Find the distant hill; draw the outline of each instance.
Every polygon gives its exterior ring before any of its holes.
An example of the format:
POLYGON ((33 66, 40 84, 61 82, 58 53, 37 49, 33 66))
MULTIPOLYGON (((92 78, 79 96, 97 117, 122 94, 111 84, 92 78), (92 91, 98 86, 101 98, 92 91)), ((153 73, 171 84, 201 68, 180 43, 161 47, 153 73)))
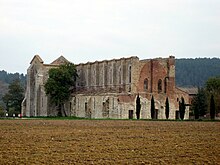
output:
POLYGON ((194 59, 176 59, 176 85, 179 86, 188 87, 192 86, 196 87, 201 86, 199 87, 204 86, 205 82, 211 77, 220 76, 220 59, 218 58, 198 58, 194 59))
POLYGON ((12 81, 16 79, 20 79, 21 82, 24 86, 26 82, 26 76, 22 73, 23 74, 17 73, 9 73, 6 71, 2 70, 1 72, 0 70, 0 81, 2 81, 4 83, 8 84, 12 83, 12 81))

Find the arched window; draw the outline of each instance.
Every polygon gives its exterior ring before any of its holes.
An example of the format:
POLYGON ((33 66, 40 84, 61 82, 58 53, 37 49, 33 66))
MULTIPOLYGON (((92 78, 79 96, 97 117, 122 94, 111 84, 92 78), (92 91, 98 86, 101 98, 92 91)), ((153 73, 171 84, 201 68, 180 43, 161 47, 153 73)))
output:
POLYGON ((131 66, 129 66, 129 83, 131 83, 131 66))
POLYGON ((158 93, 162 92, 162 80, 160 78, 158 81, 158 93))
POLYGON ((111 86, 112 82, 112 78, 113 80, 112 73, 112 68, 110 68, 109 73, 109 83, 111 86))
POLYGON ((96 71, 94 67, 93 74, 93 86, 96 86, 96 71))
POLYGON ((144 81, 144 91, 147 91, 148 89, 148 81, 147 77, 144 81))
POLYGON ((119 86, 121 83, 121 66, 119 69, 119 78, 118 76, 119 80, 119 86))
POLYGON ((131 92, 131 66, 129 66, 128 74, 129 76, 129 83, 128 81, 129 85, 128 92, 131 92))
POLYGON ((164 93, 168 92, 167 91, 167 78, 165 78, 164 81, 164 93))

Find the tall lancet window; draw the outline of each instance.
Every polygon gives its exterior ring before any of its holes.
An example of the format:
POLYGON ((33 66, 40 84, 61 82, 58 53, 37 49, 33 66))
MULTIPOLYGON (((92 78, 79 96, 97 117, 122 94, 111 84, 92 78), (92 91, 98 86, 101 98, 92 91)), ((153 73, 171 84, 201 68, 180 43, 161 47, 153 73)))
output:
POLYGON ((162 80, 160 78, 158 81, 158 93, 162 92, 162 80))
POLYGON ((129 75, 129 83, 131 83, 131 66, 129 66, 129 73, 128 71, 129 75))
POLYGON ((164 81, 164 93, 167 93, 167 78, 165 78, 164 81))
POLYGON ((121 83, 121 68, 119 68, 119 78, 118 76, 119 82, 119 86, 121 83))
POLYGON ((144 81, 144 91, 148 91, 148 80, 147 77, 144 81))

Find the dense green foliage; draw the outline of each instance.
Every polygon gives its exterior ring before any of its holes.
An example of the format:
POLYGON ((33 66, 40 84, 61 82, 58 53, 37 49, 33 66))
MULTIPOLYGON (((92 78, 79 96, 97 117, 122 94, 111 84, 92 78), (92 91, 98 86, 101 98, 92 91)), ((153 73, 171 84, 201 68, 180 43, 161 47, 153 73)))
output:
POLYGON ((8 89, 9 87, 8 93, 7 93, 3 96, 3 100, 6 106, 6 111, 9 112, 17 114, 20 114, 21 112, 21 104, 23 100, 24 96, 24 90, 19 80, 15 80, 9 85, 8 89))
POLYGON ((141 109, 140 98, 138 94, 136 101, 136 113, 137 119, 140 119, 140 111, 141 109))
POLYGON ((195 119, 199 119, 200 117, 204 118, 206 114, 210 113, 210 118, 213 119, 216 117, 214 116, 220 113, 220 78, 218 77, 212 77, 207 80, 207 81, 204 88, 199 88, 198 90, 198 94, 193 98, 192 103, 191 109, 195 118, 195 119))
POLYGON ((179 101, 179 107, 180 119, 183 120, 184 120, 185 111, 186 107, 185 105, 185 101, 183 97, 181 97, 181 101, 179 101))
POLYGON ((207 82, 206 83, 206 88, 209 92, 214 93, 219 93, 220 95, 220 76, 218 77, 213 77, 209 78, 207 82))
POLYGON ((201 87, 205 85, 206 81, 211 77, 213 77, 220 76, 220 59, 218 58, 211 58, 213 59, 207 58, 198 58, 194 59, 176 59, 176 85, 179 86, 197 86, 201 87))
POLYGON ((169 117, 169 101, 167 96, 165 104, 165 111, 166 119, 170 118, 169 117))
POLYGON ((0 105, 4 105, 4 103, 2 99, 2 98, 8 91, 8 85, 10 85, 5 83, 1 81, 0 82, 0 105))
POLYGON ((210 106, 210 116, 212 120, 215 119, 215 104, 214 97, 215 96, 211 95, 210 106))
POLYGON ((5 113, 2 105, 0 105, 0 117, 4 117, 5 115, 5 113))
POLYGON ((0 72, 0 104, 4 106, 5 107, 4 103, 2 99, 3 96, 8 92, 8 88, 9 84, 10 84, 15 80, 20 80, 21 85, 24 89, 25 88, 26 80, 26 76, 22 74, 16 73, 7 73, 7 72, 3 70, 1 71, 0 72))
POLYGON ((155 104, 154 97, 152 95, 151 102, 151 118, 154 119, 155 117, 155 104))
MULTIPOLYGON (((212 96, 210 95, 213 95, 213 97, 215 104, 215 114, 216 114, 220 113, 220 77, 213 77, 211 78, 207 80, 209 81, 207 81, 205 86, 207 91, 207 98, 211 98, 212 96)), ((211 111, 211 107, 209 107, 209 111, 211 111)), ((208 104, 211 105, 211 103, 208 104)))
POLYGON ((57 68, 53 68, 49 70, 49 77, 45 85, 45 90, 47 95, 49 96, 51 103, 53 103, 59 106, 58 111, 58 115, 66 116, 66 113, 64 107, 64 103, 69 100, 71 94, 71 90, 74 85, 75 87, 75 83, 77 76, 77 72, 74 64, 70 63, 66 63, 68 64, 61 65, 57 68))
POLYGON ((206 105, 208 104, 207 101, 207 94, 204 88, 199 88, 198 90, 198 94, 193 98, 192 103, 192 108, 191 106, 195 119, 199 119, 200 116, 204 117, 205 114, 206 116, 208 106, 206 105))

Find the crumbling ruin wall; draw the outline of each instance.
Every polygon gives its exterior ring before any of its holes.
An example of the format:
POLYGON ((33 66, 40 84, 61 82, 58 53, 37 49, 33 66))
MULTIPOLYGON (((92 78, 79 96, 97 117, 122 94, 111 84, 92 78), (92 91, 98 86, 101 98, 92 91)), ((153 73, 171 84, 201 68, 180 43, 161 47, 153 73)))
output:
POLYGON ((77 71, 79 75, 79 79, 78 79, 76 84, 77 84, 76 88, 79 93, 82 92, 115 92, 119 93, 122 92, 135 92, 136 88, 135 84, 137 80, 137 78, 135 78, 135 74, 133 75, 132 75, 138 67, 138 63, 139 59, 136 57, 132 57, 130 58, 123 58, 115 60, 115 59, 107 61, 108 60, 102 61, 96 61, 96 62, 76 65, 77 71))
MULTIPOLYGON (((167 97, 169 98, 170 112, 170 119, 175 119, 178 108, 178 99, 184 97, 187 104, 188 102, 188 94, 176 89, 175 84, 175 58, 171 56, 168 58, 158 58, 154 59, 140 60, 136 57, 99 61, 76 65, 77 72, 79 76, 76 83, 76 88, 71 98, 65 105, 66 112, 68 116, 73 116, 91 118, 112 118, 119 119, 136 118, 136 99, 138 95, 140 96, 141 106, 141 111, 140 118, 145 119, 151 119, 150 109, 152 96, 154 96, 156 110, 157 110, 157 119, 165 119, 165 102, 167 97)), ((56 60, 51 64, 43 64, 43 62, 39 56, 35 56, 27 72, 27 82, 26 95, 23 104, 22 112, 24 116, 56 116, 57 114, 56 106, 51 104, 45 93, 44 86, 48 78, 48 72, 50 68, 58 67, 59 61, 64 62, 66 61, 63 57, 56 60)), ((188 106, 187 108, 185 117, 188 118, 188 106)))
POLYGON ((114 118, 118 119, 121 118, 119 110, 120 110, 118 102, 117 97, 111 94, 97 95, 85 95, 80 94, 73 96, 70 103, 74 106, 71 107, 71 115, 73 116, 89 118, 114 118))
MULTIPOLYGON (((104 94, 94 95, 89 95, 79 94, 75 95, 70 102, 71 106, 71 115, 73 116, 89 118, 105 118, 124 119, 128 119, 129 117, 129 111, 132 111, 134 120, 136 117, 136 101, 137 95, 120 95, 108 93, 104 94)), ((144 95, 140 95, 141 111, 140 118, 143 119, 150 119, 151 117, 151 99, 150 99, 144 95)), ((157 111, 157 119, 165 119, 165 106, 166 96, 161 96, 155 95, 155 108, 157 111)), ((175 119, 176 117, 176 110, 178 110, 178 106, 175 105, 174 100, 170 99, 169 102, 170 110, 169 119, 175 119)), ((187 113, 186 114, 185 116, 187 120, 187 113)))

